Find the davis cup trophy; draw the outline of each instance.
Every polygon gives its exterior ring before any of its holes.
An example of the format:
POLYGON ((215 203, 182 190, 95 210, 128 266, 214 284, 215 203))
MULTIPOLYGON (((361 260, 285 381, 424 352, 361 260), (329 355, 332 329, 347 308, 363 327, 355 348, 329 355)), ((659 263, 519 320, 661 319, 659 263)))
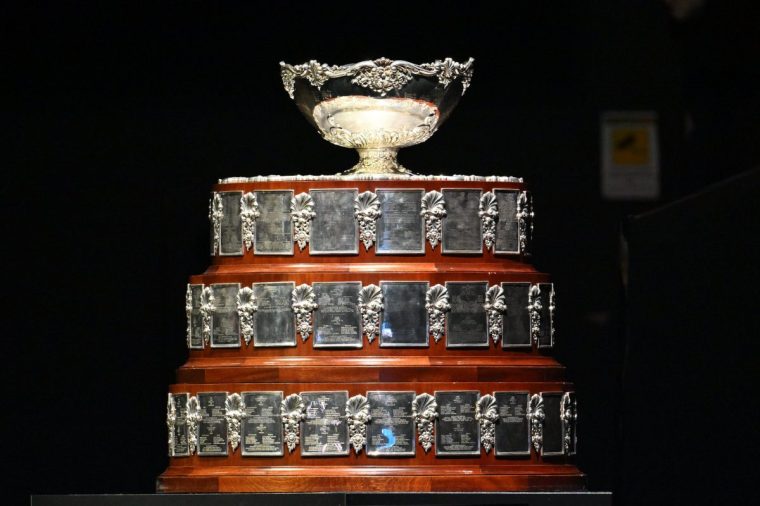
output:
POLYGON ((158 479, 159 492, 443 492, 583 489, 585 476, 575 467, 577 405, 573 385, 566 380, 564 367, 554 359, 556 296, 549 275, 536 270, 529 261, 534 218, 531 196, 521 178, 503 176, 430 176, 414 174, 397 163, 397 149, 425 141, 438 129, 471 84, 474 60, 459 63, 449 58, 423 64, 382 58, 348 65, 280 64, 285 90, 328 142, 358 150, 360 162, 341 175, 320 175, 231 177, 214 184, 209 203, 211 265, 203 274, 191 276, 185 292, 187 363, 180 367, 167 401, 169 467, 158 479))

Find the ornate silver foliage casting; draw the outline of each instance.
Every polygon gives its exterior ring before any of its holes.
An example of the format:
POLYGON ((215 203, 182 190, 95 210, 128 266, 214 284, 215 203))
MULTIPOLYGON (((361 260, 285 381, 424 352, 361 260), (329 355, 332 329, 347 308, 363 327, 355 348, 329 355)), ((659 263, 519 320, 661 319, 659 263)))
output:
POLYGON ((565 454, 570 454, 571 450, 574 446, 572 439, 574 436, 574 429, 578 418, 577 405, 577 400, 574 393, 570 392, 565 392, 561 400, 560 416, 563 423, 563 444, 565 454))
POLYGON ((241 209, 240 213, 242 233, 242 237, 246 250, 250 250, 253 246, 255 225, 256 220, 260 215, 257 200, 254 193, 250 192, 243 194, 240 203, 241 209))
POLYGON ((174 433, 176 422, 176 408, 174 402, 172 393, 168 393, 167 410, 166 424, 168 431, 168 442, 169 456, 175 456, 175 433, 174 433))
POLYGON ((299 433, 300 421, 304 419, 305 415, 305 405, 300 395, 294 393, 289 395, 281 401, 281 414, 284 432, 285 443, 288 449, 291 453, 295 450, 295 446, 299 444, 299 433))
POLYGON ((554 344, 555 332, 555 320, 554 322, 556 307, 556 296, 554 286, 552 283, 551 290, 549 296, 549 320, 551 341, 552 345, 554 344))
POLYGON ((529 302, 528 306, 530 321, 530 331, 533 342, 537 344, 541 333, 541 320, 540 315, 543 308, 540 297, 541 291, 538 285, 534 283, 529 290, 529 302))
POLYGON ((495 424, 499 418, 496 400, 493 395, 487 394, 480 397, 476 405, 476 411, 475 418, 480 422, 481 442, 484 449, 488 454, 495 443, 495 424))
POLYGON ((234 393, 227 396, 225 404, 225 414, 228 431, 228 437, 233 453, 237 448, 241 439, 241 422, 245 415, 245 405, 241 395, 234 393))
POLYGON ((369 404, 367 398, 362 395, 356 395, 347 400, 345 412, 347 419, 349 431, 350 443, 353 446, 355 453, 359 454, 366 443, 366 425, 371 419, 369 412, 369 404))
POLYGON ((543 427, 545 415, 544 410, 543 399, 540 394, 534 394, 531 396, 527 414, 530 424, 531 441, 534 448, 537 453, 540 452, 543 441, 543 427))
POLYGON ((533 210, 532 200, 527 192, 523 191, 518 195, 516 210, 516 217, 518 224, 519 254, 526 254, 529 241, 533 234, 534 220, 535 214, 533 210))
POLYGON ((196 396, 192 396, 188 398, 187 411, 188 443, 189 449, 191 454, 197 452, 198 444, 198 425, 201 419, 200 406, 196 396))
POLYGON ((314 60, 298 65, 291 65, 281 62, 281 76, 284 86, 290 97, 294 97, 295 78, 306 79, 313 86, 319 89, 331 78, 352 77, 352 83, 385 96, 390 92, 401 88, 415 76, 436 77, 439 83, 445 88, 457 79, 461 79, 464 94, 472 79, 474 59, 470 58, 466 63, 455 62, 450 58, 420 65, 401 60, 392 60, 385 58, 380 58, 373 61, 364 61, 342 66, 322 64, 314 60))
POLYGON ((296 318, 296 328, 305 343, 312 331, 312 312, 319 306, 316 302, 316 296, 311 286, 306 284, 302 284, 294 288, 291 298, 292 308, 296 318))
POLYGON ((450 311, 451 307, 449 301, 449 297, 447 289, 442 285, 436 284, 427 291, 426 296, 426 309, 428 313, 430 331, 433 336, 436 344, 444 334, 445 330, 445 313, 450 311))
POLYGON ((317 215, 313 212, 314 204, 312 197, 307 193, 303 192, 292 198, 291 205, 291 215, 293 220, 294 234, 294 240, 298 245, 302 252, 309 240, 312 219, 317 215))
POLYGON ((369 284, 361 289, 359 293, 359 307, 361 314, 363 331, 370 343, 379 335, 380 327, 380 314, 384 308, 382 292, 380 288, 373 284, 369 284))
POLYGON ((375 241, 376 231, 376 220, 381 216, 380 203, 376 194, 370 191, 366 191, 356 196, 354 204, 354 213, 359 225, 360 239, 365 247, 365 251, 368 251, 375 241))
POLYGON ((502 333, 503 325, 503 316, 507 310, 507 306, 505 302, 505 294, 503 288, 499 285, 493 285, 487 290, 484 307, 487 313, 489 333, 494 343, 498 343, 502 333))
POLYGON ((223 202, 219 193, 214 192, 209 202, 209 219, 210 219, 213 232, 212 247, 212 254, 215 255, 219 254, 221 230, 221 222, 224 216, 223 207, 223 202))
POLYGON ((187 322, 186 331, 186 336, 187 346, 190 347, 191 345, 192 331, 192 312, 193 308, 192 303, 192 291, 190 286, 188 283, 186 291, 186 307, 185 305, 186 313, 186 318, 187 322))
POLYGON ((498 209, 496 195, 492 192, 484 192, 481 197, 479 207, 479 217, 481 217, 483 238, 486 248, 490 250, 494 246, 496 239, 496 222, 498 218, 498 209))
POLYGON ((201 295, 201 303, 200 310, 202 317, 202 333, 205 346, 209 344, 211 335, 211 323, 212 317, 215 311, 215 299, 211 287, 207 286, 203 288, 201 295))
POLYGON ((446 216, 445 203, 442 193, 434 190, 425 194, 422 199, 421 208, 421 215, 425 218, 426 236, 432 247, 434 249, 441 239, 441 232, 442 226, 441 222, 442 218, 446 216))
POLYGON ((416 425, 418 433, 418 440, 426 453, 428 452, 434 443, 434 428, 433 423, 438 416, 437 409, 437 403, 434 396, 424 393, 416 396, 412 404, 412 415, 416 425))
POLYGON ((236 298, 237 312, 239 316, 241 332, 247 346, 253 337, 254 331, 254 325, 253 321, 254 315, 258 308, 253 290, 248 287, 244 287, 239 290, 236 298))

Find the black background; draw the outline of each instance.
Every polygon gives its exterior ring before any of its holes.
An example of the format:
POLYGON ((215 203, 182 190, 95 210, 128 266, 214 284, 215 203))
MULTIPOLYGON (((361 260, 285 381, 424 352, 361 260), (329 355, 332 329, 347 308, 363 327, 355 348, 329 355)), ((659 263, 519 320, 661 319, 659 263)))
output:
MULTIPOLYGON (((625 469, 669 472, 657 459, 642 460, 621 451, 619 391, 625 346, 619 248, 622 219, 698 189, 760 162, 757 15, 747 2, 711 2, 691 19, 676 23, 662 1, 617 1, 505 2, 497 10, 489 3, 371 3, 103 2, 7 3, 2 6, 4 78, 12 92, 5 95, 2 195, 3 279, 3 461, 10 487, 2 493, 17 503, 30 493, 149 492, 166 465, 165 394, 185 356, 184 286, 188 275, 202 272, 208 265, 207 201, 209 186, 219 177, 262 174, 331 173, 354 164, 355 153, 323 142, 283 92, 278 72, 278 61, 345 63, 384 56, 418 62, 447 57, 476 59, 473 84, 445 125, 427 143, 401 151, 400 161, 417 172, 516 175, 526 177, 535 193, 538 217, 535 263, 557 282, 560 309, 557 353, 579 393, 582 412, 578 461, 592 490, 621 490, 623 458, 635 461, 625 469), (660 202, 609 203, 599 197, 599 115, 602 110, 654 110, 659 114, 663 195, 660 202)), ((729 448, 719 459, 737 464, 749 452, 729 448)), ((698 440, 705 428, 683 424, 698 440)), ((650 441, 678 453, 651 433, 650 441)))

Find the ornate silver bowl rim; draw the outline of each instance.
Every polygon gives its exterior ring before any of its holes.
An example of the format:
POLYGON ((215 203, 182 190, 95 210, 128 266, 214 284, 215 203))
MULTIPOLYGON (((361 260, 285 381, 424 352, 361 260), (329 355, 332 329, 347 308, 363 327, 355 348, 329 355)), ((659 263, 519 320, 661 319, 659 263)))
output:
POLYGON ((327 65, 314 60, 298 65, 291 65, 280 61, 282 82, 290 97, 294 98, 295 79, 299 78, 308 80, 311 85, 319 89, 331 78, 351 77, 351 83, 370 90, 383 96, 406 85, 414 76, 435 77, 445 89, 457 79, 461 79, 463 96, 472 79, 474 58, 470 58, 463 64, 447 58, 429 63, 417 64, 402 60, 392 60, 383 57, 375 60, 368 60, 345 65, 327 65))

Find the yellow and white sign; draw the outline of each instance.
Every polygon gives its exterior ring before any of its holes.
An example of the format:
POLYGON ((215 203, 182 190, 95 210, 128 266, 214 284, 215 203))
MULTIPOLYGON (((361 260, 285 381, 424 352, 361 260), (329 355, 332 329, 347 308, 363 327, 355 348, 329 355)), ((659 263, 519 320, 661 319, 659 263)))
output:
POLYGON ((660 189, 659 152, 656 112, 605 112, 601 119, 601 191, 605 198, 615 200, 632 200, 655 199, 659 197, 660 189))

